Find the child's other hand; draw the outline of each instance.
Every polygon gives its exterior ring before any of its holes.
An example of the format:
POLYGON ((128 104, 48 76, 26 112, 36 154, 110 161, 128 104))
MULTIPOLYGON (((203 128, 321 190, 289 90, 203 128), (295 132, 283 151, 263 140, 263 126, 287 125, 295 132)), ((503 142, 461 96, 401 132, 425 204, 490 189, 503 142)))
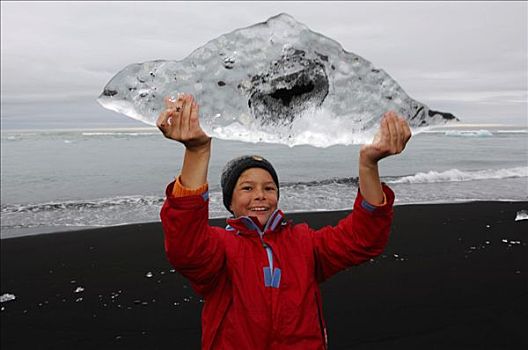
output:
POLYGON ((411 136, 411 131, 407 122, 404 117, 398 116, 394 111, 388 111, 382 119, 380 127, 372 143, 373 144, 362 145, 360 152, 360 158, 363 164, 368 165, 376 165, 379 160, 389 156, 401 153, 404 149, 411 136))
POLYGON ((203 130, 199 123, 199 107, 193 96, 188 94, 181 94, 176 101, 168 97, 164 98, 166 109, 160 115, 156 124, 165 137, 178 141, 184 144, 187 149, 192 150, 197 150, 205 146, 209 146, 211 139, 203 130))

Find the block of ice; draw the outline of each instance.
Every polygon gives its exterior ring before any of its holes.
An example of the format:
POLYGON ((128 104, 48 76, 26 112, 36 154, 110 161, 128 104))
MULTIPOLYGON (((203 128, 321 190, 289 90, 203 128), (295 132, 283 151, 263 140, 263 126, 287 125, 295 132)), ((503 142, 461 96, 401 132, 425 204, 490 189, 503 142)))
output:
POLYGON ((409 97, 393 78, 358 55, 345 51, 338 42, 314 32, 287 14, 280 14, 263 22, 225 34, 200 47, 181 61, 158 60, 128 65, 108 82, 97 101, 103 106, 153 126, 164 107, 163 98, 185 92, 195 96, 200 106, 202 127, 212 137, 253 142, 272 142, 290 145, 307 144, 324 147, 336 144, 351 144, 369 141, 384 111, 394 110, 408 119, 412 127, 417 127, 459 120, 451 114, 433 111, 423 104, 409 97))
POLYGON ((515 221, 528 220, 528 210, 521 210, 517 212, 516 216, 515 221))
POLYGON ((0 303, 3 303, 9 301, 15 300, 16 298, 14 294, 4 293, 6 294, 1 295, 0 298, 0 303))

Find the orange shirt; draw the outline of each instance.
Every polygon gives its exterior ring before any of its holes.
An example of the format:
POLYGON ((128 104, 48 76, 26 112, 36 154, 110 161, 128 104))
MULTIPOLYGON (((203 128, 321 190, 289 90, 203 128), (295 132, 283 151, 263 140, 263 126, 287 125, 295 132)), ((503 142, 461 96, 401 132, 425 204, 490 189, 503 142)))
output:
POLYGON ((181 176, 178 176, 173 187, 173 191, 172 193, 174 197, 182 197, 194 195, 200 195, 208 190, 208 184, 206 183, 197 188, 192 189, 185 187, 181 184, 180 177, 181 176))

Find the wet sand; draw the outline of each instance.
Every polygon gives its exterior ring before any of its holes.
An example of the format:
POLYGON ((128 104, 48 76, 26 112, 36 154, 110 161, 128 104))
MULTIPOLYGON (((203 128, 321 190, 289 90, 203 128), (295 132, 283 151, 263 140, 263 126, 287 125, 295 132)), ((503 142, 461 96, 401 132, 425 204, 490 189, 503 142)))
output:
MULTIPOLYGON (((408 205, 395 207, 395 217, 390 241, 384 253, 373 261, 342 272, 322 286, 330 349, 403 349, 424 348, 447 349, 528 349, 528 335, 525 329, 528 321, 528 220, 515 221, 517 211, 528 208, 528 202, 476 202, 460 204, 408 205)), ((200 349, 200 313, 202 302, 192 291, 188 282, 171 268, 165 257, 160 222, 7 239, 1 240, 1 294, 12 293, 17 299, 1 303, 1 349, 200 349)), ((339 212, 288 214, 295 222, 308 221, 314 228, 335 223, 347 213, 339 212)), ((223 225, 224 220, 213 220, 212 224, 223 225)))

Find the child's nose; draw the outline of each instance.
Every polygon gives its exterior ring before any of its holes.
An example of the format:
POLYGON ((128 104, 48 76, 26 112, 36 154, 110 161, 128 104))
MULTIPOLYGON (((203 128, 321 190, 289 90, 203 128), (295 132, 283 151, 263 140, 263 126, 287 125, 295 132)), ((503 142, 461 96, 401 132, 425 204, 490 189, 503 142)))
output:
POLYGON ((255 199, 264 199, 265 197, 265 191, 262 189, 257 189, 255 192, 255 199))

